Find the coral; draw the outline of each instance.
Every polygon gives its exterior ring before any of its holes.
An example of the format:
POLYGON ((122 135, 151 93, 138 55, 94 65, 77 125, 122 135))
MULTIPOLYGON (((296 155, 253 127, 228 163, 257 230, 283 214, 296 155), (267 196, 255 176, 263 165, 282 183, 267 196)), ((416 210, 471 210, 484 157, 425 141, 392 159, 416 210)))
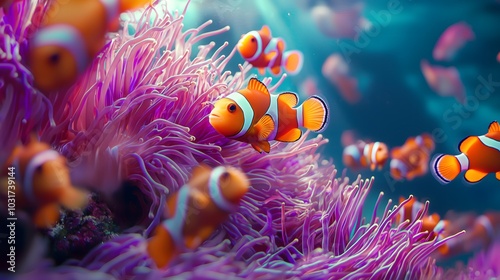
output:
POLYGON ((47 231, 51 242, 51 255, 56 261, 61 262, 69 258, 81 258, 94 247, 104 242, 117 235, 118 229, 113 220, 113 215, 104 202, 95 195, 92 196, 87 207, 81 211, 63 210, 60 222, 54 227, 47 231))

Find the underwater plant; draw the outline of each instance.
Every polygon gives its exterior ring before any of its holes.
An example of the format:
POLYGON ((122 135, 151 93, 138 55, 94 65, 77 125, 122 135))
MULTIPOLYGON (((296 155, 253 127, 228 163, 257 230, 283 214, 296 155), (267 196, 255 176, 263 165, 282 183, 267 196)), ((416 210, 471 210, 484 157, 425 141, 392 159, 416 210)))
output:
MULTIPOLYGON (((141 16, 132 12, 123 23, 124 31, 115 34, 80 80, 67 92, 58 92, 41 98, 34 88, 31 94, 51 103, 37 111, 37 115, 47 114, 53 108, 53 121, 41 119, 40 136, 67 157, 75 184, 91 188, 97 193, 109 196, 122 186, 123 181, 130 181, 139 191, 144 215, 135 221, 136 226, 122 231, 115 238, 114 228, 103 227, 101 243, 80 259, 70 260, 59 266, 43 263, 19 278, 54 279, 58 277, 104 279, 179 277, 183 279, 265 279, 288 278, 313 279, 333 278, 352 279, 430 279, 440 272, 430 254, 453 236, 437 241, 421 230, 421 218, 427 214, 428 202, 417 219, 394 226, 394 217, 407 201, 393 207, 390 201, 380 217, 376 214, 382 199, 380 194, 371 217, 367 220, 362 217, 365 200, 374 182, 374 178, 349 180, 344 174, 338 177, 332 161, 325 160, 318 151, 328 140, 321 135, 307 140, 308 133, 295 143, 273 143, 271 154, 259 154, 246 144, 226 139, 213 130, 208 121, 208 115, 215 100, 240 88, 244 83, 248 68, 246 63, 234 75, 224 69, 234 54, 235 48, 226 56, 222 54, 228 43, 215 50, 215 43, 196 46, 203 40, 228 30, 203 31, 211 22, 183 31, 184 13, 169 13, 164 1, 142 10, 141 16), (157 269, 146 252, 146 242, 154 227, 159 224, 167 196, 178 190, 187 180, 191 169, 201 163, 212 165, 228 165, 241 168, 247 175, 252 185, 238 210, 205 242, 196 250, 183 253, 165 269, 157 269)), ((86 227, 85 236, 101 223, 111 224, 107 209, 94 205, 99 211, 83 214, 92 221, 86 227)), ((68 214, 69 220, 58 225, 51 235, 56 236, 65 227, 72 233, 75 217, 68 214)), ((268 88, 274 93, 286 76, 268 88)), ((32 79, 22 88, 30 92, 32 79)), ((9 29, 4 17, 0 26, 9 29)), ((15 134, 12 141, 17 141, 23 135, 15 134)), ((6 107, 0 106, 0 115, 4 115, 6 107)), ((264 83, 269 86, 272 79, 264 79, 264 83)))

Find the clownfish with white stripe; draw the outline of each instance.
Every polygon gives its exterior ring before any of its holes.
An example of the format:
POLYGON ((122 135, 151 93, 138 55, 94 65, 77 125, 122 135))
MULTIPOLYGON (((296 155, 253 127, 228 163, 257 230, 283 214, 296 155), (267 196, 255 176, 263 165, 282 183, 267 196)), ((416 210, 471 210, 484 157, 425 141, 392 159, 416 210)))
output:
MULTIPOLYGON (((422 224, 421 228, 421 232, 428 232, 428 237, 432 239, 433 238, 437 238, 437 240, 442 240, 446 236, 445 232, 448 227, 449 223, 447 220, 442 220, 438 213, 433 213, 435 214, 423 216, 421 219, 422 224)), ((399 224, 405 221, 405 220, 414 221, 419 217, 419 212, 424 210, 425 206, 422 202, 420 202, 412 195, 410 195, 409 200, 399 211, 396 216, 395 222, 399 224)), ((438 251, 443 255, 448 254, 449 250, 449 246, 445 243, 438 248, 438 251)), ((400 197, 399 202, 401 204, 406 200, 402 197, 400 197)))
POLYGON ((362 168, 370 167, 372 171, 378 167, 379 170, 383 168, 387 160, 389 155, 388 148, 386 144, 381 142, 367 143, 361 140, 353 144, 349 145, 344 148, 343 155, 343 161, 344 165, 352 170, 358 170, 362 168))
POLYGON ((391 177, 397 180, 403 180, 401 179, 412 180, 418 176, 422 176, 427 173, 430 156, 436 146, 431 135, 424 133, 415 137, 411 137, 407 139, 403 146, 394 148, 391 151, 390 171, 391 177))
POLYGON ((214 107, 209 116, 210 123, 218 133, 241 142, 250 143, 256 151, 270 153, 269 141, 274 140, 284 142, 293 142, 298 140, 302 135, 301 127, 317 132, 321 132, 326 128, 329 117, 329 111, 325 101, 316 95, 304 101, 302 105, 295 107, 298 103, 298 97, 295 93, 287 92, 271 95, 265 85, 256 78, 250 78, 247 88, 234 92, 215 102, 214 107))
POLYGON ((35 84, 37 88, 44 92, 54 91, 71 86, 86 69, 90 63, 103 47, 106 41, 105 35, 109 31, 117 28, 120 13, 144 6, 152 1, 145 0, 70 0, 68 1, 53 1, 46 14, 40 27, 30 41, 30 53, 28 59, 29 67, 35 79, 35 84))
POLYGON ((301 70, 303 62, 303 54, 298 51, 285 51, 285 43, 283 39, 279 38, 273 38, 269 27, 265 25, 258 31, 252 31, 242 36, 237 45, 237 49, 244 59, 258 69, 260 74, 264 76, 265 69, 269 69, 275 75, 280 75, 282 71, 282 67, 290 74, 296 74, 301 70))
POLYGON ((195 249, 211 236, 217 227, 227 219, 230 213, 237 211, 240 202, 250 187, 248 179, 244 173, 238 169, 231 167, 220 166, 213 169, 204 165, 200 165, 193 170, 190 180, 175 193, 168 198, 165 211, 167 219, 157 226, 153 235, 148 241, 147 250, 150 256, 159 268, 165 268, 172 259, 182 252, 195 249))
POLYGON ((451 250, 442 256, 449 257, 455 255, 472 252, 477 250, 486 249, 496 240, 500 237, 500 213, 496 212, 488 212, 475 218, 472 225, 467 228, 465 234, 457 238, 452 239, 447 242, 451 250))
POLYGON ((3 170, 8 170, 9 174, 3 174, 2 183, 2 195, 9 197, 15 192, 16 206, 32 215, 33 222, 37 228, 48 228, 55 225, 59 219, 61 206, 73 210, 80 209, 88 204, 88 192, 76 188, 72 185, 66 160, 63 156, 56 151, 51 149, 48 144, 39 142, 32 138, 30 142, 26 146, 20 145, 15 147, 12 153, 8 159, 3 170))
POLYGON ((483 179, 488 173, 495 173, 498 180, 500 180, 500 125, 496 120, 490 123, 487 134, 480 136, 470 136, 461 141, 458 148, 461 154, 457 155, 446 155, 442 154, 435 156, 431 167, 432 173, 437 180, 443 184, 446 184, 455 179, 461 171, 465 171, 465 180, 470 183, 476 183, 483 179))

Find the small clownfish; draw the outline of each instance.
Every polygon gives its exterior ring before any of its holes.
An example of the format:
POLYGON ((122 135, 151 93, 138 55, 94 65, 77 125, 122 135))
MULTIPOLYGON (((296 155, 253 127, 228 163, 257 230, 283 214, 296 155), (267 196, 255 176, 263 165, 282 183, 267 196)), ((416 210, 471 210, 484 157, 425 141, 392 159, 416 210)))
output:
POLYGON ((433 139, 428 133, 424 133, 415 137, 409 137, 403 146, 395 148, 391 150, 390 173, 395 180, 400 180, 404 179, 411 180, 419 176, 425 175, 428 170, 427 166, 430 159, 430 155, 436 146, 433 139))
POLYGON ((147 250, 149 254, 159 268, 165 267, 177 255, 189 249, 194 249, 211 236, 217 227, 227 219, 229 214, 237 210, 242 197, 246 194, 249 188, 249 182, 245 174, 236 168, 220 166, 213 169, 202 165, 193 170, 191 180, 168 198, 166 206, 167 217, 155 230, 153 237, 148 241, 147 250))
MULTIPOLYGON (((428 232, 431 239, 435 237, 439 240, 442 240, 445 236, 445 231, 448 227, 449 223, 447 220, 441 220, 439 214, 433 213, 432 215, 428 215, 421 218, 422 225, 421 232, 428 232)), ((420 211, 425 208, 424 204, 416 200, 416 198, 411 195, 409 201, 401 208, 396 216, 396 223, 399 224, 406 220, 413 221, 417 219, 420 211)), ((445 243, 438 248, 438 250, 443 256, 449 252, 449 247, 447 243, 445 243)), ((400 197, 399 202, 401 204, 406 200, 402 197, 400 197)))
POLYGON ((54 1, 47 12, 40 28, 30 42, 30 53, 28 59, 29 67, 35 79, 35 85, 42 91, 47 92, 57 90, 71 86, 84 71, 105 44, 106 40, 105 36, 107 32, 117 26, 119 14, 125 11, 145 6, 150 0, 71 0, 67 1, 54 1))
POLYGON ((7 161, 6 165, 13 169, 9 169, 10 174, 3 174, 6 176, 2 180, 2 194, 6 196, 14 191, 16 195, 16 204, 19 208, 31 213, 34 223, 37 228, 47 228, 55 225, 59 219, 59 211, 61 206, 74 210, 85 207, 88 202, 88 193, 82 190, 76 188, 72 185, 68 169, 65 158, 55 150, 50 149, 48 144, 39 142, 32 138, 31 142, 25 146, 20 145, 15 148, 7 161), (13 174, 15 178, 15 189, 13 189, 10 180, 13 174))
POLYGON ((299 106, 294 108, 298 103, 298 97, 295 93, 287 92, 271 95, 265 85, 255 78, 249 80, 247 88, 234 92, 215 102, 214 107, 209 116, 209 121, 216 131, 226 137, 250 144, 258 152, 270 153, 270 145, 268 141, 273 140, 284 142, 295 142, 303 135, 299 128, 303 127, 320 133, 325 128, 328 122, 329 112, 325 101, 317 96, 310 97, 299 106))
POLYGON ((303 54, 298 51, 290 51, 284 52, 285 48, 285 42, 280 38, 273 38, 269 27, 265 25, 258 31, 252 31, 242 36, 237 45, 237 49, 243 58, 248 62, 259 69, 259 73, 264 76, 267 67, 275 75, 281 75, 281 68, 284 67, 287 72, 291 74, 296 74, 301 70, 303 62, 303 54))
POLYGON ((465 171, 465 180, 470 183, 475 183, 480 181, 489 173, 495 173, 498 180, 500 180, 500 126, 498 122, 494 120, 489 126, 487 134, 480 136, 470 136, 461 141, 458 148, 461 154, 455 156, 442 154, 435 156, 431 166, 432 173, 437 180, 443 184, 446 184, 455 179, 461 171, 465 171))
POLYGON ((343 161, 344 165, 352 170, 357 170, 361 168, 365 168, 369 167, 372 171, 376 169, 374 168, 382 169, 388 158, 388 148, 386 144, 381 142, 367 143, 361 140, 356 143, 349 145, 344 148, 343 155, 343 161))
POLYGON ((450 250, 441 256, 448 257, 460 254, 473 252, 474 251, 488 248, 492 242, 500 237, 500 213, 489 212, 475 218, 474 223, 467 229, 465 234, 457 238, 451 239, 448 243, 450 250))

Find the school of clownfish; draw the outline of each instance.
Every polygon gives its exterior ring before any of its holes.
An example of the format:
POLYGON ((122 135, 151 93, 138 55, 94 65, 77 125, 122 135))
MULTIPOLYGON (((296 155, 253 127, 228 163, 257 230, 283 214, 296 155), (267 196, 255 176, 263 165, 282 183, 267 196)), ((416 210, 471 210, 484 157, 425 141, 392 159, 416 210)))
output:
MULTIPOLYGON (((117 26, 116 22, 120 13, 147 5, 150 1, 87 1, 71 0, 61 6, 46 19, 30 43, 29 67, 34 77, 37 88, 46 93, 67 88, 74 83, 105 44, 105 34, 117 26), (100 20, 87 21, 90 15, 85 12, 92 13, 92 17, 100 20)), ((231 213, 237 210, 239 203, 250 187, 249 179, 238 169, 227 166, 210 167, 202 165, 194 168, 188 182, 168 198, 165 207, 165 220, 158 225, 152 237, 148 240, 147 251, 158 267, 163 268, 181 252, 194 249, 204 242, 231 213)), ((216 101, 208 119, 213 128, 225 137, 249 144, 259 153, 271 153, 269 141, 294 142, 302 137, 302 128, 319 132, 326 130, 329 119, 329 109, 325 100, 317 95, 312 96, 299 105, 298 95, 290 91, 272 95, 258 78, 251 78, 247 86, 216 101)), ((4 166, 15 166, 18 171, 16 179, 19 187, 16 194, 20 208, 29 214, 37 228, 50 228, 58 222, 61 208, 78 209, 87 206, 89 192, 72 185, 66 158, 33 136, 31 141, 14 149, 4 166)), ((410 180, 427 173, 431 154, 435 147, 432 137, 425 133, 408 139, 403 146, 392 149, 390 154, 386 143, 357 140, 344 145, 343 161, 345 166, 353 170, 382 168, 390 156, 390 173, 393 178, 410 180)), ((431 172, 440 183, 447 183, 453 180, 464 170, 467 182, 476 183, 492 172, 500 181, 500 124, 494 120, 489 126, 486 135, 467 137, 459 144, 459 155, 436 155, 430 165, 431 172)), ((236 47, 243 59, 255 67, 262 76, 267 69, 274 75, 280 75, 283 69, 290 74, 298 74, 303 64, 303 54, 298 51, 286 51, 284 39, 272 37, 270 28, 265 26, 260 30, 243 34, 236 47)), ((443 244, 438 251, 443 257, 485 247, 500 235, 500 213, 491 212, 471 219, 462 225, 469 231, 459 239, 443 244)), ((452 224, 437 214, 421 216, 424 204, 411 197, 407 200, 401 198, 400 203, 406 202, 393 222, 400 224, 407 220, 421 219, 422 231, 439 239, 451 234, 452 224)), ((435 50, 434 55, 441 60, 453 56, 457 49, 474 36, 470 33, 466 39, 456 35, 459 30, 467 30, 467 25, 461 24, 446 31, 435 50)), ((336 68, 332 74, 334 83, 347 90, 352 90, 357 85, 348 74, 348 70, 336 68)), ((3 177, 0 195, 6 195, 8 189, 7 178, 3 177)), ((7 9, 16 1, 1 1, 0 8, 7 9)), ((428 81, 435 78, 428 71, 424 70, 428 81)), ((337 57, 332 63, 338 65, 342 63, 337 57)))

